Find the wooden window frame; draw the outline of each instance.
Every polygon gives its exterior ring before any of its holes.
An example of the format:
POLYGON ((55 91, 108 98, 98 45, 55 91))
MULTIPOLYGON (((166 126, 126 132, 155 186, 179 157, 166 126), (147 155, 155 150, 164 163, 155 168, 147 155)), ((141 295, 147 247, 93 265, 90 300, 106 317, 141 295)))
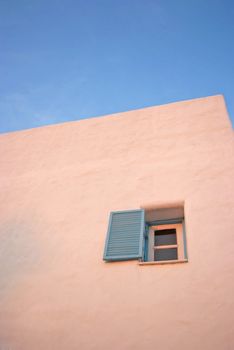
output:
POLYGON ((183 219, 173 220, 165 220, 162 222, 155 222, 151 224, 148 224, 148 236, 146 241, 147 249, 147 256, 145 260, 140 264, 163 264, 181 262, 187 262, 186 240, 185 235, 185 227, 183 219), (159 246, 155 246, 154 241, 154 232, 157 230, 163 230, 165 229, 176 229, 177 244, 165 245, 159 246), (154 260, 154 251, 158 249, 169 249, 172 248, 177 248, 177 253, 178 259, 174 260, 154 260))

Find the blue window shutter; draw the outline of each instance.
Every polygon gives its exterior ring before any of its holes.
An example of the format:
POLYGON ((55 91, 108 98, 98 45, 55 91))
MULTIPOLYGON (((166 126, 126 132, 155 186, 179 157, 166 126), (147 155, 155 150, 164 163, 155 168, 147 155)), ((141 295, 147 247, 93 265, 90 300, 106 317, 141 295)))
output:
POLYGON ((144 214, 144 210, 136 209, 138 210, 132 210, 111 212, 109 220, 109 224, 106 241, 104 255, 104 260, 109 261, 116 261, 125 260, 138 259, 143 257, 143 251, 144 229, 145 225, 144 214))

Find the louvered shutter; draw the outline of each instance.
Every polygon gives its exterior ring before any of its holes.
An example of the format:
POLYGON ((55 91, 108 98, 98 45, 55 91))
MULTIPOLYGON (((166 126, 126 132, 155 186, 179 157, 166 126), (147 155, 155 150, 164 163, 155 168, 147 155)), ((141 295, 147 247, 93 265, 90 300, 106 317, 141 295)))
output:
POLYGON ((144 210, 138 210, 117 211, 110 214, 109 223, 105 247, 104 256, 104 260, 109 261, 127 260, 136 259, 142 258, 143 254, 144 227, 145 226, 144 217, 144 210))

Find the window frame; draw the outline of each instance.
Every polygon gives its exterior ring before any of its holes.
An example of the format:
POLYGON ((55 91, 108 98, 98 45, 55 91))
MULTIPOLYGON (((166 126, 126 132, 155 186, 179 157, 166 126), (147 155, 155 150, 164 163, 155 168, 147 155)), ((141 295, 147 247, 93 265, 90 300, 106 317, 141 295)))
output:
POLYGON ((150 222, 146 222, 145 230, 144 255, 144 259, 139 264, 164 264, 175 263, 186 262, 188 261, 187 250, 186 234, 185 229, 185 223, 184 218, 175 218, 177 219, 172 219, 158 220, 150 222), (159 260, 149 259, 149 249, 153 249, 154 252, 155 247, 154 242, 152 243, 152 237, 150 243, 150 231, 155 231, 155 228, 165 229, 168 228, 176 228, 177 225, 180 225, 182 231, 179 236, 178 229, 176 229, 176 233, 177 243, 176 245, 164 245, 155 249, 160 249, 177 248, 177 255, 178 259, 174 260, 159 260))

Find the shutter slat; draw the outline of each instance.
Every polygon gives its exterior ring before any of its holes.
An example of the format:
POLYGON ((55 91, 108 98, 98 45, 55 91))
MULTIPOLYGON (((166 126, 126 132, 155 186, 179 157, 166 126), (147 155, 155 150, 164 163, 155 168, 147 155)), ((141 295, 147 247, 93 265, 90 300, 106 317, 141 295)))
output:
POLYGON ((104 256, 104 260, 109 261, 128 260, 133 259, 137 259, 141 258, 143 254, 143 250, 142 248, 143 244, 144 230, 144 210, 136 209, 138 210, 133 210, 113 212, 110 215, 108 231, 106 241, 104 256))

